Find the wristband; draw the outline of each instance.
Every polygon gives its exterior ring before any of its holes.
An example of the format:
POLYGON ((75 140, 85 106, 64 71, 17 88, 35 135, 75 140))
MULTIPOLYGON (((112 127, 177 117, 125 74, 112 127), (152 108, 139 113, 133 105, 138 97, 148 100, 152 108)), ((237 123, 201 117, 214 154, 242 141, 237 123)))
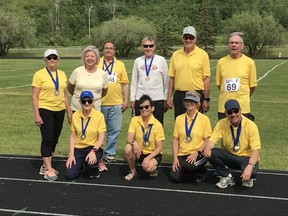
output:
POLYGON ((92 148, 91 151, 92 151, 96 154, 98 150, 96 147, 92 148))

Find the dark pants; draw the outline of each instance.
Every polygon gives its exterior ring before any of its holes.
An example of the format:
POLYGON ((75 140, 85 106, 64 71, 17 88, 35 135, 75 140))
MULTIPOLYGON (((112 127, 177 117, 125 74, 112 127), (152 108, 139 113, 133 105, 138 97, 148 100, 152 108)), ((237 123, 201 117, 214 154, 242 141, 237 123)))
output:
MULTIPOLYGON (((156 119, 163 125, 164 121, 164 100, 159 100, 157 101, 153 101, 153 104, 155 108, 153 114, 156 119)), ((139 105, 140 105, 138 100, 136 100, 135 103, 135 115, 138 116, 140 115, 139 105)))
POLYGON ((170 175, 173 182, 182 182, 187 174, 191 174, 193 175, 197 173, 204 174, 205 174, 206 170, 205 165, 207 161, 207 159, 201 155, 198 155, 198 156, 195 163, 191 164, 186 161, 188 155, 184 155, 186 156, 178 156, 178 158, 180 166, 176 172, 171 171, 170 175))
POLYGON ((97 151, 96 155, 97 161, 95 164, 90 165, 85 161, 86 157, 90 152, 93 148, 95 146, 91 146, 81 149, 74 148, 74 155, 76 162, 76 164, 73 163, 71 167, 71 168, 66 170, 65 177, 70 180, 73 180, 79 178, 83 170, 83 165, 87 168, 91 170, 96 169, 98 169, 99 160, 102 158, 103 153, 103 149, 101 148, 97 151))
MULTIPOLYGON (((229 176, 229 168, 240 170, 241 170, 242 173, 248 164, 250 157, 242 156, 237 156, 231 153, 226 150, 218 148, 213 148, 211 151, 211 157, 207 158, 210 164, 219 172, 220 176, 225 177, 229 176)), ((257 174, 259 166, 257 161, 251 175, 251 178, 255 178, 257 174)))
MULTIPOLYGON (((249 113, 242 113, 242 115, 243 115, 249 119, 253 121, 255 120, 255 116, 249 113)), ((218 112, 218 120, 225 118, 226 118, 226 117, 225 113, 218 112)))
POLYGON ((40 128, 42 138, 41 145, 41 156, 44 157, 51 157, 55 151, 56 146, 58 142, 59 136, 60 136, 63 125, 64 118, 65 114, 65 110, 59 111, 52 111, 45 109, 40 108, 39 111, 41 117, 43 122, 43 124, 40 128))
MULTIPOLYGON (((174 112, 174 119, 176 119, 176 117, 186 112, 186 109, 184 105, 183 104, 183 99, 185 98, 186 94, 187 91, 175 91, 173 96, 174 112)), ((199 112, 203 113, 202 105, 204 97, 204 92, 201 90, 196 90, 200 95, 200 106, 198 110, 199 112)))

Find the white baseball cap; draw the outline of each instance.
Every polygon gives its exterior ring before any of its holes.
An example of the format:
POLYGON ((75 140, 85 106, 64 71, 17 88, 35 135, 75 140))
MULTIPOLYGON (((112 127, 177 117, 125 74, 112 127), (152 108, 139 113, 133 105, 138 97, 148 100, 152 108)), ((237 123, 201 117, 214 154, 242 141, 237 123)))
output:
POLYGON ((44 53, 44 58, 45 58, 51 55, 55 55, 58 56, 58 51, 55 49, 47 49, 44 53))
POLYGON ((191 35, 195 37, 196 37, 196 31, 194 27, 190 26, 184 28, 182 36, 187 35, 191 35))

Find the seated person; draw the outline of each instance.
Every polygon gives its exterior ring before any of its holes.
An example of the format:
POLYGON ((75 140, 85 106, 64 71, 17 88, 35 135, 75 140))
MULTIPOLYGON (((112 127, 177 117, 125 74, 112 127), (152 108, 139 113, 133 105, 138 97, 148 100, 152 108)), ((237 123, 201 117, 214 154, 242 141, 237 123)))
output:
POLYGON ((258 162, 260 155, 261 143, 258 129, 255 123, 242 115, 240 106, 237 100, 231 99, 225 102, 225 112, 226 118, 219 120, 214 129, 211 136, 205 145, 204 154, 207 158, 209 162, 216 170, 220 175, 220 180, 215 187, 224 188, 235 185, 235 182, 233 177, 229 170, 229 168, 241 170, 242 187, 253 187, 253 179, 256 177, 258 169, 258 162), (222 148, 215 148, 215 144, 222 139, 222 148))
POLYGON ((150 174, 150 176, 157 176, 158 174, 157 166, 159 165, 162 159, 162 151, 163 141, 165 140, 164 131, 162 125, 153 115, 154 108, 152 99, 147 95, 142 95, 139 100, 139 107, 141 115, 132 118, 129 126, 127 138, 127 143, 125 147, 125 158, 128 164, 130 171, 125 177, 125 180, 129 181, 133 179, 137 173, 136 171, 135 162, 140 162, 144 171, 150 174))
POLYGON ((65 175, 67 179, 72 180, 77 179, 81 174, 83 170, 83 167, 89 169, 90 173, 90 178, 92 179, 100 177, 98 166, 99 161, 102 157, 103 153, 103 148, 102 148, 105 137, 106 127, 104 118, 103 114, 99 111, 93 108, 94 102, 95 102, 93 94, 91 91, 82 91, 80 98, 81 109, 73 113, 71 126, 70 143, 70 152, 66 164, 67 169, 65 175))
POLYGON ((206 169, 205 164, 207 160, 202 154, 204 147, 205 140, 208 140, 212 132, 210 121, 208 117, 198 111, 200 104, 200 95, 195 91, 187 91, 184 99, 183 100, 183 104, 186 110, 184 114, 177 116, 174 126, 173 141, 172 145, 173 157, 171 176, 173 182, 182 182, 186 174, 190 174, 195 175, 196 182, 200 182, 204 181, 206 169))

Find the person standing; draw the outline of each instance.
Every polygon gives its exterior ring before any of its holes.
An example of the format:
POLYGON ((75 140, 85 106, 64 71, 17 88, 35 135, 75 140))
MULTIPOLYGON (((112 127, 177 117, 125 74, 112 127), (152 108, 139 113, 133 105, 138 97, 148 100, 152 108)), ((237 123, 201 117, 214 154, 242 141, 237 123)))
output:
POLYGON ((174 118, 176 119, 177 116, 186 112, 186 109, 183 104, 182 101, 185 97, 186 92, 192 90, 196 90, 201 96, 200 100, 201 104, 198 110, 203 113, 208 112, 210 104, 209 106, 210 97, 209 99, 210 89, 210 66, 209 57, 207 53, 196 45, 197 37, 195 27, 189 26, 184 28, 182 36, 182 40, 184 47, 174 52, 170 60, 169 69, 168 75, 170 76, 169 84, 169 88, 167 101, 167 105, 170 109, 174 106, 174 118))
POLYGON ((203 182, 205 179, 206 168, 205 167, 207 160, 202 154, 204 148, 204 144, 206 140, 208 140, 211 135, 212 131, 210 121, 208 117, 198 111, 200 104, 200 98, 199 94, 195 91, 187 91, 184 100, 183 98, 183 103, 186 108, 186 113, 180 115, 176 118, 174 126, 173 141, 172 145, 173 161, 172 165, 171 178, 173 182, 182 182, 187 174, 192 174, 196 182, 203 182))
POLYGON ((93 107, 95 101, 93 93, 90 91, 81 91, 80 98, 79 102, 82 108, 73 114, 72 118, 70 140, 70 149, 69 156, 66 163, 66 169, 65 177, 70 180, 77 179, 86 169, 89 170, 89 178, 92 179, 99 178, 100 174, 98 168, 99 161, 102 157, 103 153, 103 145, 105 137, 106 127, 104 117, 102 113, 95 109, 93 107))
POLYGON ((126 160, 130 171, 125 177, 125 180, 129 181, 133 179, 137 173, 135 162, 141 163, 143 170, 148 173, 152 178, 158 175, 157 167, 158 167, 162 159, 162 153, 163 143, 165 139, 163 127, 162 125, 152 114, 154 110, 153 100, 147 95, 144 95, 139 98, 139 109, 141 113, 141 116, 136 116, 131 119, 128 131, 127 139, 127 143, 124 151, 126 160))
POLYGON ((257 81, 256 66, 253 60, 242 53, 244 46, 243 33, 239 32, 232 32, 229 37, 228 46, 230 54, 220 59, 217 64, 216 75, 216 84, 219 89, 218 112, 218 119, 226 118, 224 111, 224 104, 227 100, 232 99, 237 99, 240 103, 243 115, 254 121, 254 116, 250 112, 250 98, 254 91, 257 85, 257 81))
POLYGON ((58 179, 59 172, 54 169, 52 165, 52 158, 62 130, 65 113, 66 110, 69 123, 71 122, 71 113, 69 105, 68 96, 66 91, 67 81, 66 74, 62 71, 57 69, 59 58, 58 51, 54 49, 47 49, 44 53, 44 57, 45 67, 34 74, 32 84, 32 102, 34 114, 34 123, 40 128, 42 141, 41 142, 41 155, 43 160, 43 164, 40 168, 39 174, 44 176, 44 178, 50 181, 54 181, 58 179))
POLYGON ((166 110, 166 103, 168 91, 168 84, 169 80, 168 73, 168 67, 165 58, 156 54, 155 53, 156 46, 155 41, 152 37, 148 36, 143 38, 142 43, 142 47, 144 52, 143 56, 137 58, 134 62, 131 81, 130 92, 130 107, 135 111, 135 115, 140 115, 139 106, 139 99, 143 94, 147 94, 152 98, 154 106, 154 110, 153 114, 158 121, 163 125, 164 121, 164 114, 166 110))
POLYGON ((238 101, 231 98, 230 100, 226 101, 224 106, 226 118, 219 120, 216 125, 209 140, 205 143, 205 147, 203 155, 207 158, 209 162, 216 170, 220 176, 220 180, 215 186, 219 188, 226 188, 235 185, 235 180, 228 168, 236 169, 241 171, 240 177, 242 181, 242 186, 247 187, 253 187, 253 181, 257 174, 259 167, 259 162, 261 146, 260 137, 257 125, 252 121, 242 115, 242 111, 238 101), (222 148, 215 148, 215 146, 222 138, 222 148))
POLYGON ((111 41, 104 42, 103 52, 104 56, 100 60, 98 67, 105 71, 108 75, 108 91, 106 95, 102 98, 102 102, 101 111, 104 115, 107 127, 106 149, 105 151, 104 160, 107 162, 115 162, 116 150, 118 139, 119 134, 121 129, 123 113, 128 109, 129 82, 125 66, 123 62, 119 60, 115 57, 115 44, 111 41))
POLYGON ((108 87, 108 78, 107 73, 98 67, 97 66, 98 62, 99 64, 100 57, 98 49, 95 46, 89 45, 82 52, 81 61, 82 59, 83 66, 77 67, 72 73, 69 79, 67 88, 71 95, 72 95, 71 108, 73 112, 74 112, 82 108, 79 103, 80 95, 83 90, 90 90, 93 94, 95 101, 94 106, 97 110, 101 111, 101 105, 103 96, 107 95, 108 87))

